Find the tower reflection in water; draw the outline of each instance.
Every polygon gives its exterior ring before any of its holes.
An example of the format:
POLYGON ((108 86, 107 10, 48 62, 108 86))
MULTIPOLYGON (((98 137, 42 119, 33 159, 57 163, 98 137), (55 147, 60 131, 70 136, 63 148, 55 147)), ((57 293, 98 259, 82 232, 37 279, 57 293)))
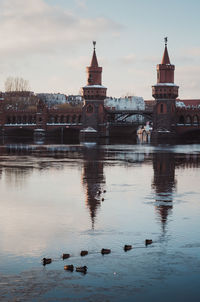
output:
POLYGON ((103 196, 102 194, 105 188, 105 179, 103 171, 103 167, 104 163, 103 161, 104 157, 104 150, 97 148, 91 142, 91 145, 89 145, 85 148, 83 152, 84 158, 84 163, 82 175, 82 179, 84 188, 86 192, 86 199, 85 201, 90 213, 92 224, 92 228, 94 229, 96 214, 97 216, 97 211, 101 204, 102 199, 105 194, 103 196))
POLYGON ((153 154, 153 164, 154 176, 152 186, 154 188, 156 195, 156 210, 159 214, 160 219, 162 224, 163 233, 165 233, 166 229, 166 225, 168 216, 172 210, 173 206, 172 205, 173 198, 173 194, 176 188, 175 171, 175 158, 173 153, 155 153, 157 154, 153 154))

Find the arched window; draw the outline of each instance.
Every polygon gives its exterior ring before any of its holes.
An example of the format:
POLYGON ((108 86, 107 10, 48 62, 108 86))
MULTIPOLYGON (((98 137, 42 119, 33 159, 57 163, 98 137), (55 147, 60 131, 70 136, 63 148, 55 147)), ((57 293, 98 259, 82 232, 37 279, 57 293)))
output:
POLYGON ((191 125, 192 121, 191 116, 188 115, 186 118, 186 124, 191 125))
POLYGON ((36 116, 34 114, 33 119, 34 120, 32 120, 35 125, 36 123, 36 116))
POLYGON ((24 123, 22 124, 26 124, 27 120, 26 116, 23 116, 22 122, 24 123))
POLYGON ((89 74, 88 81, 88 83, 91 83, 92 81, 92 76, 93 75, 89 74))
POLYGON ((28 116, 28 123, 30 124, 34 123, 32 121, 32 116, 28 116))
POLYGON ((90 104, 89 104, 86 109, 87 113, 92 113, 93 111, 93 106, 90 104))
POLYGON ((199 121, 198 116, 196 114, 193 118, 193 123, 194 125, 198 125, 199 121))
POLYGON ((17 124, 21 124, 22 122, 21 116, 17 116, 17 124))
POLYGON ((160 113, 161 114, 166 113, 166 104, 160 103, 157 110, 158 110, 158 115, 160 113))
POLYGON ((179 123, 181 124, 185 124, 185 120, 183 115, 182 114, 179 118, 179 123))
POLYGON ((62 114, 60 118, 60 123, 64 123, 64 116, 62 114))
POLYGON ((70 123, 70 116, 68 114, 66 117, 66 123, 70 123))
POLYGON ((73 115, 72 118, 72 123, 75 123, 76 121, 76 115, 73 115))
POLYGON ((52 116, 50 114, 48 117, 48 123, 51 124, 52 122, 52 116))

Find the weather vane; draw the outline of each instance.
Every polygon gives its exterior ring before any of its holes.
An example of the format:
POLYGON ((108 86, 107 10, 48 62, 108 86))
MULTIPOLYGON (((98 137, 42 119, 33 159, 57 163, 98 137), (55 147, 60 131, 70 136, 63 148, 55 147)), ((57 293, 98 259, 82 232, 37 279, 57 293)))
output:
POLYGON ((94 49, 95 51, 96 42, 97 41, 93 41, 94 49))
POLYGON ((167 46, 168 38, 169 37, 165 37, 164 39, 165 43, 165 46, 167 46))

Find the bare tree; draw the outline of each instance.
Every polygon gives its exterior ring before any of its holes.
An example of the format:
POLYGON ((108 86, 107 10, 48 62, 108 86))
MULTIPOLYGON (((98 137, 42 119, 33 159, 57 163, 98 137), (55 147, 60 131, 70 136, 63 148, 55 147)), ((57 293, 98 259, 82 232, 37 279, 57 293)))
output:
POLYGON ((14 77, 8 77, 5 82, 5 91, 7 92, 24 91, 29 91, 30 89, 29 83, 28 80, 22 79, 24 78, 14 77))

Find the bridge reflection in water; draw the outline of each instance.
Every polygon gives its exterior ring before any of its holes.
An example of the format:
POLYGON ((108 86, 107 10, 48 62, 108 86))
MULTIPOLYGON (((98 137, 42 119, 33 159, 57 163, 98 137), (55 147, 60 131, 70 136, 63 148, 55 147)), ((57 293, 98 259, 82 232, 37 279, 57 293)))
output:
POLYGON ((172 208, 173 194, 176 189, 175 170, 175 157, 173 153, 157 153, 153 155, 153 164, 154 176, 152 186, 155 191, 155 204, 156 210, 160 216, 160 220, 162 225, 163 233, 164 234, 168 216, 171 212, 172 208))
MULTIPOLYGON (((106 178, 104 174, 104 165, 108 158, 104 147, 100 147, 94 143, 89 143, 82 145, 42 145, 42 141, 40 145, 32 144, 21 144, 13 143, 0 146, 0 155, 21 155, 41 157, 56 157, 56 159, 63 158, 83 159, 82 164, 82 183, 85 194, 85 203, 88 209, 91 218, 92 228, 95 228, 95 224, 98 213, 98 209, 100 208, 104 197, 106 203, 106 194, 102 192, 107 189, 106 184, 106 178)), ((200 161, 199 156, 195 155, 180 156, 176 153, 165 151, 149 153, 132 153, 129 148, 128 151, 118 150, 114 148, 113 154, 115 162, 117 160, 128 162, 128 164, 145 163, 152 162, 153 174, 152 186, 155 196, 155 208, 159 218, 162 228, 162 233, 165 234, 168 217, 172 213, 173 205, 173 196, 176 191, 177 183, 175 175, 175 170, 180 167, 188 168, 195 167, 200 167, 200 161)), ((4 166, 5 178, 7 183, 11 186, 24 186, 29 176, 33 173, 34 169, 33 165, 20 165, 20 158, 16 166, 14 157, 12 166, 11 160, 9 166, 4 166)), ((41 170, 45 170, 52 165, 52 161, 42 161, 37 163, 37 167, 41 170)), ((1 178, 3 162, 0 171, 1 178)), ((24 160, 22 156, 22 161, 24 160)))
POLYGON ((102 194, 105 189, 105 183, 106 183, 103 169, 104 167, 103 158, 104 160, 104 151, 97 148, 95 144, 91 143, 86 146, 88 147, 83 150, 83 156, 84 160, 82 174, 82 182, 85 189, 86 200, 85 201, 90 213, 92 224, 92 228, 94 228, 95 220, 97 213, 97 211, 101 204, 102 200, 102 194))

